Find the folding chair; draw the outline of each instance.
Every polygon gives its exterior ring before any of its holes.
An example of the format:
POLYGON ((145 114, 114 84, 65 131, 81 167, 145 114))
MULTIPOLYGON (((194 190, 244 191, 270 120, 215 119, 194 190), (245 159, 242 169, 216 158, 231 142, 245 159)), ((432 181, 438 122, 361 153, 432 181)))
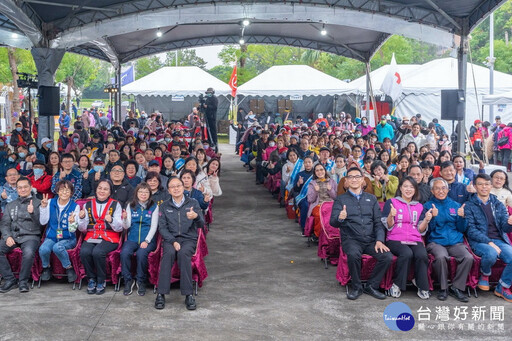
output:
MULTIPOLYGON (((8 261, 11 267, 11 270, 16 278, 19 278, 19 273, 21 269, 22 257, 22 251, 20 247, 15 247, 11 252, 6 255, 8 261)), ((41 264, 37 250, 35 255, 33 264, 31 268, 31 276, 32 280, 31 287, 33 290, 35 282, 39 282, 40 276, 42 272, 42 268, 41 264)))
MULTIPOLYGON (((198 288, 202 287, 203 282, 208 276, 206 266, 204 262, 204 247, 206 243, 202 229, 198 229, 198 238, 196 246, 196 250, 194 254, 191 259, 192 271, 192 276, 194 288, 194 292, 197 297, 198 294, 198 288)), ((175 261, 171 270, 171 283, 180 282, 180 272, 177 261, 175 261)), ((154 294, 157 291, 158 277, 160 270, 160 266, 156 267, 150 265, 153 274, 149 276, 154 282, 154 294)), ((160 260, 163 253, 163 248, 160 247, 160 260)))
POLYGON ((320 208, 320 220, 322 228, 319 235, 318 242, 318 249, 317 253, 320 258, 324 261, 324 266, 326 270, 328 267, 328 262, 336 266, 339 260, 340 240, 340 233, 339 229, 331 226, 329 222, 332 210, 333 202, 323 202, 320 208))

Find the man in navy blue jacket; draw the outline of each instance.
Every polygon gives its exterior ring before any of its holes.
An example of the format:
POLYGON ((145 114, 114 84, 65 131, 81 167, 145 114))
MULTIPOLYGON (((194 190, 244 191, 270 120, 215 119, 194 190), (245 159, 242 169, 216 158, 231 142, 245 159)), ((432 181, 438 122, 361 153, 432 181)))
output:
POLYGON ((433 269, 440 283, 440 290, 436 298, 443 301, 447 299, 448 294, 453 297, 462 302, 468 302, 468 298, 464 293, 468 276, 474 259, 464 243, 463 234, 466 230, 466 223, 464 217, 465 208, 448 196, 449 186, 445 179, 439 178, 434 178, 430 183, 433 195, 431 199, 424 204, 424 213, 431 209, 433 217, 428 226, 427 249, 428 253, 433 254, 435 258, 433 265, 433 269), (455 275, 452 281, 452 285, 448 289, 448 262, 452 256, 457 260, 457 267, 455 275))
POLYGON ((507 302, 512 302, 512 293, 510 289, 512 282, 512 248, 510 240, 507 234, 512 228, 512 216, 509 217, 505 206, 498 200, 496 196, 489 193, 492 187, 490 175, 485 174, 478 174, 475 178, 474 182, 476 187, 477 195, 472 196, 466 204, 465 210, 468 227, 467 235, 471 246, 475 254, 481 257, 481 275, 477 286, 482 290, 489 291, 489 277, 491 274, 491 267, 494 265, 498 258, 507 264, 504 270, 497 286, 494 292, 496 296, 503 297, 507 302))

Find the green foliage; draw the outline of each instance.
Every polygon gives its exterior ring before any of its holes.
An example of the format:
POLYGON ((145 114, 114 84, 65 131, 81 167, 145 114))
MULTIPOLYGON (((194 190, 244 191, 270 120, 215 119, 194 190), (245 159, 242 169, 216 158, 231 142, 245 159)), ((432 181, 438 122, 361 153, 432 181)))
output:
MULTIPOLYGON (((503 4, 499 9, 494 12, 494 46, 495 70, 507 73, 512 73, 512 1, 509 1, 503 4), (508 46, 506 42, 506 32, 508 32, 508 46)), ((474 29, 470 36, 470 42, 472 53, 473 63, 486 66, 486 59, 489 55, 489 27, 490 19, 486 18, 479 26, 474 29)))
MULTIPOLYGON (((30 51, 21 49, 15 49, 15 54, 18 70, 18 72, 23 73, 36 74, 36 68, 30 51)), ((12 75, 9 64, 8 56, 7 47, 0 47, 0 83, 7 83, 12 82, 12 75)))
MULTIPOLYGON (((204 69, 207 64, 205 60, 197 55, 195 49, 184 49, 182 50, 178 50, 178 66, 196 66, 204 69)), ((176 66, 176 51, 168 51, 166 54, 165 66, 176 66)))
POLYGON ((147 57, 144 57, 137 60, 136 59, 135 66, 135 72, 136 80, 141 78, 159 69, 165 65, 160 59, 158 56, 151 56, 147 57))
POLYGON ((72 53, 65 53, 63 58, 56 73, 56 82, 63 82, 67 83, 72 79, 72 87, 76 90, 80 90, 80 92, 85 88, 89 86, 94 79, 96 79, 100 65, 99 60, 85 56, 72 53))
POLYGON ((207 71, 210 73, 210 74, 223 81, 223 82, 228 83, 231 76, 231 75, 233 68, 229 66, 219 65, 218 65, 207 71))

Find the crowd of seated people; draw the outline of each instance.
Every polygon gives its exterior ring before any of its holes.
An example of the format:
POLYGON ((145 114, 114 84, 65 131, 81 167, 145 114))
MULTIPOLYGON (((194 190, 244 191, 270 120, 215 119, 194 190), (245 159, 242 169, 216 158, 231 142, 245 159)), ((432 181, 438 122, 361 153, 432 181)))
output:
MULTIPOLYGON (((435 297, 443 301, 450 295, 461 302, 468 302, 467 288, 468 276, 474 276, 480 290, 488 291, 495 283, 494 294, 512 303, 512 248, 510 239, 512 230, 512 195, 506 170, 498 168, 486 175, 484 160, 455 153, 455 145, 436 118, 427 124, 419 114, 409 118, 383 115, 375 127, 371 127, 365 117, 352 119, 351 114, 327 115, 318 114, 318 119, 287 121, 280 123, 261 124, 251 111, 246 120, 237 125, 237 149, 247 170, 255 172, 257 185, 264 184, 287 210, 289 218, 296 217, 302 236, 317 241, 322 225, 319 213, 323 204, 327 202, 332 206, 329 225, 339 229, 341 249, 346 256, 351 280, 351 287, 346 296, 353 300, 365 293, 380 299, 386 298, 379 285, 387 272, 391 271, 392 282, 386 292, 390 297, 400 297, 410 280, 410 271, 414 273, 412 282, 417 288, 417 295, 422 299, 429 299, 432 293, 432 280, 440 287, 435 297), (365 254, 375 258, 377 263, 367 281, 361 280, 361 257, 365 254), (492 284, 490 277, 498 260, 505 264, 497 282, 492 284), (478 274, 470 274, 473 264, 479 264, 478 274), (455 273, 451 274, 450 259, 457 263, 455 273), (308 228, 308 220, 314 228, 308 228)), ((505 126, 498 117, 495 124, 476 122, 470 131, 489 143, 495 143, 494 153, 489 154, 490 159, 509 167, 512 136, 507 130, 511 123, 505 126), (503 136, 511 138, 506 146, 503 136)), ((478 156, 478 144, 473 149, 478 156)), ((472 138, 471 144, 479 141, 472 138)))
POLYGON ((149 116, 143 112, 137 117, 135 112, 129 110, 124 122, 99 121, 105 124, 90 124, 97 110, 83 110, 69 132, 70 117, 62 111, 61 119, 63 124, 58 141, 46 136, 37 144, 30 128, 17 122, 11 136, 0 136, 0 204, 2 217, 0 229, 0 273, 2 280, 0 293, 6 293, 18 286, 20 292, 29 292, 33 269, 41 268, 38 274, 43 282, 64 275, 71 284, 80 279, 79 269, 83 269, 87 282, 87 293, 98 295, 105 293, 108 278, 107 263, 108 255, 117 250, 120 255, 119 272, 124 282, 124 295, 145 295, 148 276, 148 256, 160 242, 163 249, 155 308, 162 309, 165 304, 165 295, 169 293, 171 269, 176 260, 180 269, 180 285, 187 309, 195 309, 196 305, 192 290, 191 257, 195 253, 199 229, 205 228, 204 214, 212 209, 213 197, 223 195, 219 180, 221 168, 220 156, 210 146, 210 140, 198 130, 192 129, 188 121, 165 122, 159 112, 149 116), (19 270, 11 263, 9 255, 18 247, 22 254, 19 270), (55 274, 52 270, 52 253, 66 273, 55 274), (78 268, 73 263, 68 251, 79 247, 78 268))

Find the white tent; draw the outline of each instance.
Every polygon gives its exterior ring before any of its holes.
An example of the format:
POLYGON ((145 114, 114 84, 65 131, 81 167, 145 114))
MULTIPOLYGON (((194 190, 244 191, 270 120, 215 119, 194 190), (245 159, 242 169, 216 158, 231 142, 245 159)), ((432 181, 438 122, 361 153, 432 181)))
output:
POLYGON ((279 66, 273 66, 256 77, 238 87, 238 94, 246 96, 317 96, 334 95, 339 94, 348 88, 348 84, 340 80, 306 65, 281 65, 279 66))
POLYGON ((122 94, 135 95, 138 109, 151 113, 157 110, 164 114, 164 118, 174 120, 183 118, 190 113, 192 109, 198 102, 198 96, 205 93, 206 89, 211 87, 215 90, 215 94, 218 98, 219 102, 217 110, 217 120, 226 119, 229 110, 230 102, 226 96, 231 93, 230 87, 225 83, 198 67, 192 66, 186 66, 184 67, 164 67, 121 88, 122 94))
MULTIPOLYGON (((401 98, 396 101, 396 113, 399 117, 406 116, 410 116, 418 113, 422 114, 424 120, 430 121, 434 118, 440 119, 441 99, 441 89, 458 89, 458 70, 457 59, 453 58, 444 58, 431 61, 422 65, 409 73, 402 79, 403 91, 401 98)), ((466 113, 466 125, 468 129, 475 119, 482 119, 481 106, 483 102, 481 98, 489 92, 489 69, 478 65, 468 63, 467 68, 466 113), (473 70, 476 87, 476 92, 473 80, 473 70)), ((494 92, 498 94, 512 91, 512 75, 494 71, 494 92)), ((451 129, 451 125, 445 123, 445 127, 451 129)), ((489 119, 484 115, 484 121, 489 119)))
MULTIPOLYGON (((374 95, 377 96, 383 94, 380 90, 383 81, 387 74, 389 69, 389 65, 385 65, 371 72, 370 73, 370 77, 371 83, 373 90, 374 95)), ((348 83, 349 91, 345 94, 366 95, 366 75, 364 75, 348 83)), ((401 79, 405 79, 411 71, 416 69, 422 65, 410 64, 396 64, 401 77, 401 79)))
POLYGON ((216 95, 228 95, 231 91, 228 85, 200 68, 195 66, 185 66, 183 67, 164 67, 129 84, 121 88, 122 92, 126 94, 142 96, 196 96, 205 92, 208 87, 214 88, 216 95))
POLYGON ((493 94, 494 95, 487 95, 483 97, 483 99, 482 103, 485 105, 498 105, 503 104, 507 105, 508 104, 512 104, 512 91, 509 92, 497 95, 493 94))

